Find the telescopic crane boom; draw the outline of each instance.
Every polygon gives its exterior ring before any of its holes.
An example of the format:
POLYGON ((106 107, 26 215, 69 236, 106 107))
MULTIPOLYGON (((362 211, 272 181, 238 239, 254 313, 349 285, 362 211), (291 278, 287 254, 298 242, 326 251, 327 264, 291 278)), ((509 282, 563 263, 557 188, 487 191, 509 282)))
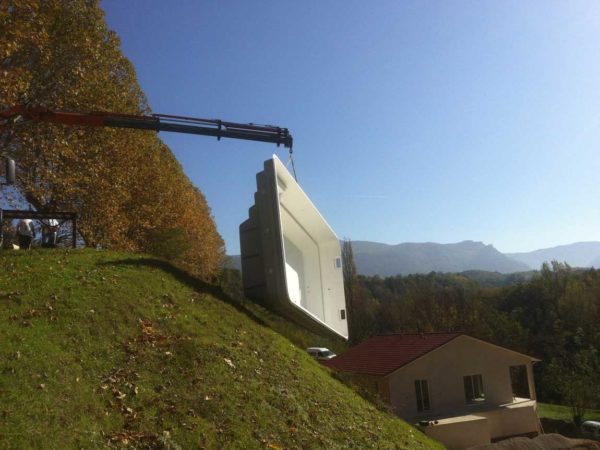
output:
POLYGON ((265 125, 243 124, 213 119, 205 119, 161 114, 145 115, 132 115, 108 112, 81 112, 55 111, 44 107, 17 105, 0 112, 0 131, 14 124, 26 122, 42 122, 75 125, 152 130, 212 136, 218 139, 229 138, 273 143, 278 146, 282 145, 292 151, 293 139, 287 128, 265 125))

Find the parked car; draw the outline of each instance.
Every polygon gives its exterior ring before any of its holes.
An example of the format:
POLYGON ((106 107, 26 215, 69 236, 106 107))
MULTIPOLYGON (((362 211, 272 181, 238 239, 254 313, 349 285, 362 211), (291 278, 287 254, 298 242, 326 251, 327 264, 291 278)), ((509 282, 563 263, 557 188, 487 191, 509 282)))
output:
POLYGON ((314 347, 310 347, 306 349, 309 354, 318 360, 328 360, 333 358, 337 355, 336 354, 330 350, 326 348, 314 347))
POLYGON ((591 438, 596 440, 600 440, 600 422, 596 421, 586 421, 581 425, 582 435, 585 437, 591 438))

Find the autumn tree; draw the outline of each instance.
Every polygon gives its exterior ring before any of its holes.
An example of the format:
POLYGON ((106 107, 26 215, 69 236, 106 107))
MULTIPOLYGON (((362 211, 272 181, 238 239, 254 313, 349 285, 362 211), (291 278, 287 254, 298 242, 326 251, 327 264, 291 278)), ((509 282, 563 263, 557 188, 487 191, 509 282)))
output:
POLYGON ((378 329, 377 323, 379 307, 379 301, 367 298, 367 293, 360 281, 356 268, 351 241, 347 239, 342 242, 342 263, 344 283, 344 290, 348 315, 349 343, 356 344, 376 333, 378 329))
POLYGON ((349 340, 351 344, 356 343, 355 321, 359 319, 354 316, 355 312, 354 303, 359 287, 357 272, 354 260, 352 246, 350 240, 346 239, 342 242, 342 262, 344 285, 344 289, 348 320, 348 328, 349 340))
MULTIPOLYGON (((169 234, 169 230, 179 230, 182 251, 175 257, 176 261, 200 276, 209 277, 216 273, 223 254, 223 242, 217 231, 204 197, 190 182, 168 147, 153 133, 133 130, 73 127, 45 124, 27 124, 2 132, 0 146, 18 162, 18 186, 26 199, 39 210, 74 210, 79 214, 81 235, 86 244, 136 251, 152 250, 152 241, 169 234)), ((17 104, 35 104, 57 109, 80 111, 100 110, 134 114, 150 113, 149 105, 138 84, 133 66, 122 54, 118 37, 108 29, 97 0, 6 0, 0 3, 0 103, 0 109, 17 104)))
POLYGON ((582 423, 586 411, 600 404, 600 388, 597 383, 598 373, 600 373, 600 357, 597 350, 592 347, 561 359, 556 358, 550 361, 547 379, 547 383, 559 393, 562 401, 566 403, 571 409, 573 423, 578 426, 582 423))

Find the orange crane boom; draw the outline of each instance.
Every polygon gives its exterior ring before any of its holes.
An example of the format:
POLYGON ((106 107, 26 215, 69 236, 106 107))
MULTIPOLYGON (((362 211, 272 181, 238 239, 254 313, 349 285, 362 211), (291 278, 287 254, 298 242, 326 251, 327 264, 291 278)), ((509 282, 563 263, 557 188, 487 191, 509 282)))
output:
POLYGON ((212 136, 218 139, 229 138, 273 143, 278 146, 282 145, 292 151, 293 139, 287 128, 267 125, 243 124, 213 119, 205 119, 161 114, 145 115, 133 115, 109 112, 81 112, 59 111, 52 110, 45 107, 17 105, 0 112, 0 131, 15 124, 30 122, 42 122, 72 125, 140 129, 212 136))

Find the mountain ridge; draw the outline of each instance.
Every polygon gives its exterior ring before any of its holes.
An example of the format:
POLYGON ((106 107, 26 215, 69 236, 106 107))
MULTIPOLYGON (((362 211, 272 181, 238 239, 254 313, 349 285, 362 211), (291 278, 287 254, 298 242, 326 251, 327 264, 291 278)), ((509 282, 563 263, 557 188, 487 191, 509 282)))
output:
POLYGON ((567 263, 572 266, 581 267, 600 267, 600 242, 596 241, 581 241, 574 243, 539 249, 529 252, 504 253, 508 256, 529 265, 533 268, 539 268, 543 262, 548 262, 554 260, 567 263))
POLYGON ((508 273, 526 271, 531 268, 523 263, 511 259, 501 253, 491 245, 469 240, 451 244, 427 243, 404 243, 393 245, 380 244, 374 245, 368 241, 356 241, 352 242, 353 253, 358 273, 369 276, 377 275, 381 276, 406 275, 414 273, 445 272, 461 272, 469 270, 481 270, 493 272, 508 273))
MULTIPOLYGON (((358 273, 367 276, 388 276, 435 272, 450 272, 479 271, 496 272, 506 274, 538 270, 543 263, 555 260, 566 263, 574 267, 600 267, 600 241, 584 241, 525 252, 505 253, 499 251, 491 244, 486 244, 480 241, 467 240, 455 243, 443 244, 432 242, 408 242, 395 244, 358 240, 352 242, 353 253, 358 273)), ((227 266, 241 269, 240 255, 228 256, 227 266)))

